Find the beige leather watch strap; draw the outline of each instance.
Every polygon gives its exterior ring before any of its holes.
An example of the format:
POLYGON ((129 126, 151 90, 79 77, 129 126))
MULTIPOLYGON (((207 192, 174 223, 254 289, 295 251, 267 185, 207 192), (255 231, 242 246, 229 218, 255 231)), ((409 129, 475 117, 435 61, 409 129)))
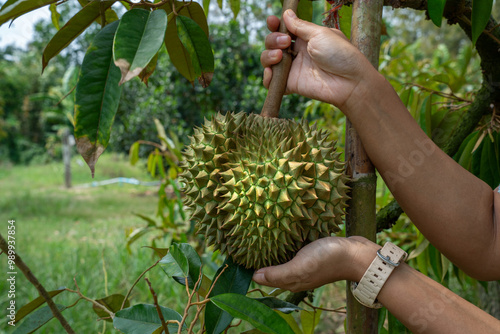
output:
POLYGON ((377 296, 388 278, 392 272, 398 265, 406 260, 407 254, 402 249, 391 243, 387 242, 381 250, 377 251, 377 255, 361 279, 359 283, 353 282, 351 284, 351 290, 355 298, 364 306, 372 308, 379 308, 383 306, 376 301, 377 296))

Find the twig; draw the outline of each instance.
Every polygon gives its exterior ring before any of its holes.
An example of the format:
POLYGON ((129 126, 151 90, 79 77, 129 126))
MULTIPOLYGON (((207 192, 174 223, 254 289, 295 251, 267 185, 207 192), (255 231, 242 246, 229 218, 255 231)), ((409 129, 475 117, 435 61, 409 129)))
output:
MULTIPOLYGON (((483 30, 482 34, 483 33, 488 36, 498 44, 500 44, 500 39, 499 39, 491 32, 495 29, 494 28, 490 30, 483 30)), ((472 26, 472 24, 470 20, 464 15, 462 15, 458 18, 461 20, 465 23, 470 26, 472 26)), ((494 27, 496 28, 498 25, 494 27)))
MULTIPOLYGON (((59 310, 46 290, 43 286, 37 279, 31 271, 31 269, 24 263, 19 255, 15 252, 15 264, 21 271, 28 280, 38 291, 40 295, 44 298, 52 312, 54 316, 60 323, 67 333, 76 334, 72 328, 59 310)), ((0 233, 0 248, 5 254, 9 254, 9 248, 8 244, 0 233)))
POLYGON ((62 103, 62 101, 68 97, 76 88, 76 84, 72 89, 57 102, 56 106, 57 106, 62 103))
POLYGON ((144 275, 150 270, 158 264, 161 260, 160 258, 158 261, 148 268, 138 277, 129 290, 126 295, 124 299, 120 308, 121 311, 123 309, 126 302, 132 291, 135 286, 144 275))
POLYGON ((468 103, 472 103, 472 101, 457 96, 453 93, 447 94, 449 93, 445 93, 438 91, 432 89, 419 84, 413 83, 408 83, 404 86, 416 87, 422 90, 427 91, 440 96, 446 98, 459 101, 468 103))
POLYGON ((304 303, 312 308, 316 311, 316 310, 320 310, 329 312, 344 313, 344 314, 346 313, 345 308, 346 308, 345 306, 339 307, 335 309, 325 308, 320 307, 316 307, 311 304, 308 302, 304 300, 303 301, 304 303), (341 310, 345 309, 344 310, 344 311, 341 310))
POLYGON ((268 295, 262 290, 258 288, 250 290, 246 293, 249 294, 253 292, 259 292, 262 296, 263 297, 267 297, 268 295))
POLYGON ((238 322, 233 325, 231 324, 225 329, 224 333, 227 333, 230 328, 239 326, 242 322, 241 318, 238 322))
POLYGON ((151 293, 153 297, 154 303, 155 306, 161 322, 163 329, 165 332, 165 334, 169 334, 169 331, 161 310, 161 309, 158 303, 157 296, 154 290, 153 289, 151 284, 148 278, 145 278, 146 281, 149 287, 151 293))
POLYGON ((104 311, 109 314, 111 318, 115 318, 114 317, 115 314, 106 307, 95 300, 92 299, 87 297, 82 294, 76 280, 76 277, 74 277, 74 281, 76 288, 76 290, 72 290, 68 288, 64 289, 67 291, 72 293, 76 293, 82 299, 86 300, 90 302, 97 307, 102 309, 104 311))

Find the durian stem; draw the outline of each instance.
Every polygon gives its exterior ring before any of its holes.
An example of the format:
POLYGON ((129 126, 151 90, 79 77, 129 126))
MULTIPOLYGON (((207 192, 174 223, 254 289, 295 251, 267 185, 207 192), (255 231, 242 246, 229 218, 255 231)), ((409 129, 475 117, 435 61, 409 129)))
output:
MULTIPOLYGON (((293 42, 292 46, 286 50, 283 50, 283 57, 280 63, 272 67, 273 75, 265 102, 260 116, 278 118, 283 95, 285 94, 288 77, 292 62, 292 51, 293 42)), ((283 4, 282 16, 280 25, 279 32, 289 34, 283 19, 283 15, 287 9, 291 9, 295 12, 297 12, 298 4, 298 0, 285 0, 283 4)))

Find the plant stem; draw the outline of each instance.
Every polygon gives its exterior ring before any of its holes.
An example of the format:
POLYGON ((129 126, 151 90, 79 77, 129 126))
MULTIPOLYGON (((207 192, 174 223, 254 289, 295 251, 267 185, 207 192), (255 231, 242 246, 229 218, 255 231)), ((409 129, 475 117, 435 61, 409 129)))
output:
MULTIPOLYGON (((272 67, 273 75, 265 102, 260 116, 278 118, 283 95, 285 94, 288 79, 288 75, 292 64, 292 51, 291 47, 287 50, 283 50, 283 57, 280 63, 272 67)), ((297 12, 298 4, 298 0, 285 0, 283 4, 282 17, 286 10, 291 9, 295 12, 297 12)), ((284 22, 283 17, 280 24, 279 32, 287 34, 289 33, 284 22)))
MULTIPOLYGON (((19 255, 15 252, 15 264, 21 271, 28 280, 38 291, 40 295, 44 298, 52 312, 54 316, 60 323, 66 332, 70 334, 76 334, 72 328, 59 310, 46 290, 43 286, 34 275, 29 267, 24 263, 19 255)), ((7 255, 9 252, 9 248, 8 244, 0 233, 0 250, 7 255)))
POLYGON ((158 264, 161 260, 160 258, 158 261, 148 268, 138 277, 129 290, 126 295, 124 299, 120 308, 121 311, 123 309, 126 302, 132 291, 135 286, 144 275, 150 270, 158 264))
POLYGON ((157 296, 154 290, 153 289, 151 284, 148 278, 144 278, 147 283, 149 287, 149 289, 153 297, 154 303, 164 331, 165 331, 165 334, 169 334, 169 331, 161 310, 161 309, 158 303, 157 296))

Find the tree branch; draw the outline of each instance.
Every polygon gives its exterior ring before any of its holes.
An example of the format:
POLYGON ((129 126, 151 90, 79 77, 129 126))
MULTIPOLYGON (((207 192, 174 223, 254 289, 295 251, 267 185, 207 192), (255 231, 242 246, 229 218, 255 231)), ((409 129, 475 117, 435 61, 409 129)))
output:
MULTIPOLYGON (((67 333, 72 334, 76 334, 62 314, 59 310, 54 302, 46 290, 43 286, 37 279, 31 271, 31 269, 24 263, 19 255, 15 252, 15 264, 28 280, 38 291, 40 295, 44 298, 52 312, 54 316, 60 323, 67 333)), ((8 244, 0 233, 0 248, 5 255, 9 254, 9 248, 8 244)))

